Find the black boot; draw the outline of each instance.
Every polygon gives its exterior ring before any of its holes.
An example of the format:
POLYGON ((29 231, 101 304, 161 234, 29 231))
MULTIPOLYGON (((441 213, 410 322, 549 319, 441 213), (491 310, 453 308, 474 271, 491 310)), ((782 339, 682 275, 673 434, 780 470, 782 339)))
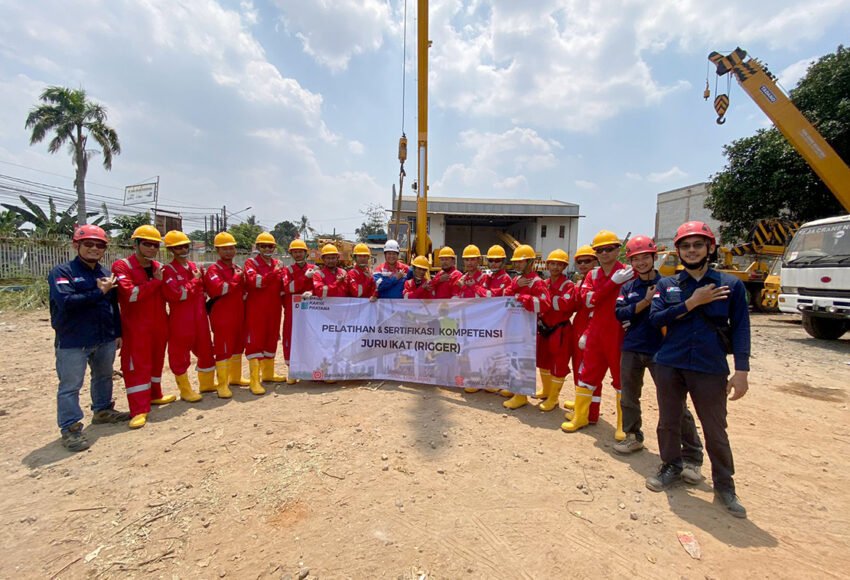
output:
POLYGON ((747 516, 746 508, 741 504, 734 491, 728 490, 719 490, 715 489, 715 496, 723 505, 727 512, 733 516, 739 518, 746 518, 747 516))
POLYGON ((646 487, 650 490, 656 492, 660 492, 670 488, 676 482, 680 480, 682 468, 672 464, 662 464, 658 472, 655 476, 649 477, 646 481, 646 487))

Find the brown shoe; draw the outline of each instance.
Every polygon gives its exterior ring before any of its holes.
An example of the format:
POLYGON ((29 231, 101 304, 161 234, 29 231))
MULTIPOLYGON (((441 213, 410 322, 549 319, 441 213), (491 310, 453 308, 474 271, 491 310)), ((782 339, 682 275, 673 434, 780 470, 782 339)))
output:
POLYGON ((92 424, 114 424, 130 421, 130 414, 127 412, 120 412, 112 408, 108 408, 95 412, 92 419, 92 424))

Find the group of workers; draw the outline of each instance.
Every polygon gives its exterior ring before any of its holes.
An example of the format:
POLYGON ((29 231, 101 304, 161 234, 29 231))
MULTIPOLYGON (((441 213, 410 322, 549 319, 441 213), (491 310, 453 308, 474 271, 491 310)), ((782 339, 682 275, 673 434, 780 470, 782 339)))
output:
MULTIPOLYGON (((264 382, 295 384, 296 379, 275 373, 275 358, 283 320, 283 355, 288 368, 291 353, 293 297, 351 297, 367 299, 468 299, 509 296, 537 317, 537 364, 542 388, 535 394, 542 412, 559 407, 561 389, 572 367, 576 398, 564 402, 567 416, 560 429, 572 433, 599 421, 603 379, 610 372, 616 404, 615 451, 626 455, 644 448, 640 401, 645 370, 649 370, 656 387, 660 415, 657 430, 662 466, 645 484, 653 492, 668 489, 679 480, 700 483, 703 447, 686 400, 688 393, 702 426, 716 495, 727 511, 738 518, 747 516, 735 493, 733 460, 726 429, 726 402, 746 394, 750 338, 746 295, 742 282, 709 267, 716 250, 715 236, 703 222, 688 222, 679 227, 673 240, 684 270, 665 279, 655 270, 656 246, 650 236, 636 235, 625 243, 625 264, 620 262, 622 242, 612 231, 599 231, 590 244, 579 248, 574 257, 576 283, 565 274, 571 263, 566 251, 556 248, 545 259, 546 279, 538 275, 536 251, 526 244, 516 247, 510 260, 501 246, 495 245, 484 254, 473 244, 463 249, 461 271, 453 248, 444 247, 437 252, 439 271, 423 256, 414 257, 410 266, 401 262, 398 243, 390 239, 384 247, 384 263, 371 269, 371 251, 362 243, 353 248, 354 266, 347 271, 339 267, 340 253, 332 243, 321 248, 320 264, 308 264, 305 241, 295 238, 288 249, 294 263, 286 267, 274 255, 278 246, 270 233, 260 233, 255 242, 257 253, 240 267, 234 262, 237 241, 227 231, 217 234, 214 241, 219 260, 205 269, 188 260, 191 242, 183 232, 170 231, 163 237, 154 226, 142 225, 133 234, 134 254, 115 262, 109 272, 100 263, 109 240, 101 227, 79 226, 72 240, 78 256, 50 273, 51 320, 56 333, 56 364, 59 379, 58 420, 64 446, 76 452, 90 447, 83 430, 79 396, 87 364, 91 369, 92 423, 128 422, 131 429, 144 426, 152 406, 175 402, 176 396, 162 393, 161 379, 166 353, 182 400, 195 403, 206 391, 230 399, 230 386, 247 386, 254 395, 265 394, 264 382), (112 398, 112 363, 119 348, 130 413, 116 411, 112 398), (191 354, 196 356, 199 392, 194 391, 188 376, 191 354), (164 265, 155 259, 164 243, 172 260, 164 265), (734 354, 735 372, 729 381, 727 354, 734 354), (249 378, 242 377, 242 354, 248 359, 249 378)), ((528 404, 528 395, 488 388, 505 396, 504 407, 516 410, 528 404)))

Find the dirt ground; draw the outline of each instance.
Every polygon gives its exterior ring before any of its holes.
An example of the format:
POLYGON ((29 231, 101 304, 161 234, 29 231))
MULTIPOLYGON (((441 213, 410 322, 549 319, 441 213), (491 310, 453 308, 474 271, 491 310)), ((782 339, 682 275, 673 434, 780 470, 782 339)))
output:
MULTIPOLYGON (((850 435, 847 431, 850 381, 850 336, 836 343, 810 340, 792 316, 754 315, 751 390, 743 400, 730 404, 730 433, 736 460, 738 491, 751 519, 735 520, 713 504, 710 485, 679 486, 667 493, 649 493, 643 482, 659 463, 654 432, 657 414, 651 380, 643 396, 648 449, 625 459, 612 453, 614 410, 611 390, 606 390, 600 424, 571 435, 558 430, 563 412, 541 413, 534 405, 506 414, 500 396, 386 382, 282 385, 260 398, 240 389, 229 402, 208 395, 197 404, 178 402, 155 410, 142 431, 107 425, 86 426, 92 449, 74 455, 61 448, 55 423, 55 378, 51 331, 46 312, 0 314, 0 432, 3 479, 0 578, 586 578, 808 578, 848 577, 850 533, 850 435), (692 532, 701 547, 701 560, 690 557, 678 540, 678 532, 692 532)), ((116 381, 117 406, 126 409, 122 382, 116 381)), ((171 374, 166 372, 165 392, 176 392, 171 374)))

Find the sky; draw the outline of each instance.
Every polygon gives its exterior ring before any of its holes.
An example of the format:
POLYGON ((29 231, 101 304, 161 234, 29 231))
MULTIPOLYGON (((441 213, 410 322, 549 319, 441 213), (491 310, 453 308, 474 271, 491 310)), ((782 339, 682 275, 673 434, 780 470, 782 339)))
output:
MULTIPOLYGON (((48 84, 85 89, 90 98, 106 106, 123 148, 107 173, 96 158, 90 165, 87 188, 95 205, 107 200, 115 213, 131 213, 139 208, 121 206, 124 186, 160 177, 160 206, 184 212, 184 230, 203 228, 202 216, 226 205, 232 224, 254 213, 265 228, 306 215, 317 230, 353 236, 369 204, 391 205, 391 188, 398 180, 397 140, 404 129, 410 139, 405 196, 416 174, 416 1, 397 0, 0 0, 0 175, 72 189, 74 168, 65 150, 50 156, 45 143, 30 146, 24 119, 48 84)), ((702 182, 723 168, 722 146, 770 124, 733 80, 726 125, 716 125, 713 106, 701 98, 707 77, 714 97, 717 76, 707 68, 707 53, 743 48, 766 64, 787 91, 793 88, 811 62, 850 40, 850 0, 733 2, 618 0, 430 0, 429 183, 431 196, 565 200, 580 205, 579 241, 586 244, 597 230, 653 234, 657 193, 702 182)), ((13 194, 0 192, 0 202, 15 202, 13 194)), ((716 85, 726 92, 725 78, 716 85)))

